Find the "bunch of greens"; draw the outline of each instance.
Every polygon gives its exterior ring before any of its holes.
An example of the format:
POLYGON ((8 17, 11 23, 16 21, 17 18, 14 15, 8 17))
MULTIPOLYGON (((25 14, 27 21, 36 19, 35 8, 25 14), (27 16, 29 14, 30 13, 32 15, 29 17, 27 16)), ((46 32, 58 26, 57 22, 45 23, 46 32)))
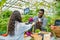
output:
POLYGON ((3 34, 7 32, 7 28, 10 15, 11 15, 12 11, 8 10, 3 11, 0 15, 0 34, 3 34))

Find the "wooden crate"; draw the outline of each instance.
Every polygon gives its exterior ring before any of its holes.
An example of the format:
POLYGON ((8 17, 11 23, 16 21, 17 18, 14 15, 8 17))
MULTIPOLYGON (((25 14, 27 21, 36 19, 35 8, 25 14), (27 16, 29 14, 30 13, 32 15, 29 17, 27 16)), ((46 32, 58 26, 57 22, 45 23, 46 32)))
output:
POLYGON ((37 34, 37 33, 33 34, 32 33, 32 37, 35 39, 33 40, 42 40, 42 36, 37 34))

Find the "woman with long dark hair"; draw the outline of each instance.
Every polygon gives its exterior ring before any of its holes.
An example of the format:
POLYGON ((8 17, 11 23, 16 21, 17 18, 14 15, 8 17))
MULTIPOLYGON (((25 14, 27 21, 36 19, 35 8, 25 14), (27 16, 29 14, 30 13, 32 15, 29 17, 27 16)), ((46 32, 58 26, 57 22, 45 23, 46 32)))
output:
POLYGON ((22 22, 21 14, 17 11, 14 11, 11 16, 9 21, 8 28, 8 33, 11 37, 12 36, 14 35, 15 28, 15 24, 18 22, 22 22))
POLYGON ((14 11, 10 17, 10 18, 8 26, 8 36, 2 38, 5 38, 5 40, 24 40, 24 32, 29 30, 33 24, 28 24, 27 26, 24 22, 23 24, 22 21, 21 15, 19 11, 14 11))

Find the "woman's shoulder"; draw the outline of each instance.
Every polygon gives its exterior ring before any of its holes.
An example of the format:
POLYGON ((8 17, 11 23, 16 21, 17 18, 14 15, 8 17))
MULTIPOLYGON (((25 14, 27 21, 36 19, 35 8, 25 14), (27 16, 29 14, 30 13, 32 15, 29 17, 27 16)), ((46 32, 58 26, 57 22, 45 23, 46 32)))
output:
POLYGON ((19 25, 20 24, 24 24, 24 23, 16 21, 15 20, 15 24, 19 25))
POLYGON ((25 25, 25 23, 21 23, 23 22, 17 24, 25 25))
POLYGON ((19 23, 19 25, 24 26, 28 26, 32 24, 24 23, 19 23))

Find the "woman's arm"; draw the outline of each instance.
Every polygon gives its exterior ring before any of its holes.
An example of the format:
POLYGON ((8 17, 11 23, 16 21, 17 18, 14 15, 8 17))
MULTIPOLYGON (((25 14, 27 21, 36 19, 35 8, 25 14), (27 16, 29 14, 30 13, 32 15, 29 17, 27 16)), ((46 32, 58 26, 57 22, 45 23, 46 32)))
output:
POLYGON ((21 28, 17 28, 21 31, 24 32, 24 31, 28 31, 34 24, 35 23, 30 24, 20 23, 17 25, 21 28))
POLYGON ((35 23, 31 23, 33 24, 29 24, 27 25, 25 24, 24 28, 25 30, 23 31, 27 31, 33 26, 34 26, 35 23))

